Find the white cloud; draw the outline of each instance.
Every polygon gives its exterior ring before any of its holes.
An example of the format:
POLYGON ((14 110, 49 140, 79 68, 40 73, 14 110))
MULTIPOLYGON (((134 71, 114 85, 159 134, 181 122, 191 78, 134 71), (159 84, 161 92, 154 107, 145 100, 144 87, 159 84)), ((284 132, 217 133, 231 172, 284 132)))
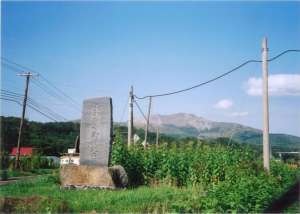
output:
POLYGON ((233 103, 231 100, 227 99, 223 99, 219 101, 214 105, 214 108, 221 109, 230 109, 228 108, 232 107, 233 103))
MULTIPOLYGON (((268 86, 269 84, 269 95, 276 96, 300 96, 300 74, 278 74, 274 75, 269 75, 268 86)), ((248 79, 247 84, 247 94, 253 96, 261 96, 262 94, 262 80, 263 79, 259 78, 252 77, 248 79)))
POLYGON ((237 117, 241 117, 248 116, 249 113, 247 112, 233 112, 228 116, 237 117))

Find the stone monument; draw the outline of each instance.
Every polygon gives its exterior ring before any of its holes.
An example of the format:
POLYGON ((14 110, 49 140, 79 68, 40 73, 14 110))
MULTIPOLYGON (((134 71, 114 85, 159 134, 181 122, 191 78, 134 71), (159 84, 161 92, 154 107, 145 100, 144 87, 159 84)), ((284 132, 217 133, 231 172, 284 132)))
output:
POLYGON ((111 98, 105 97, 100 98, 96 98, 85 100, 83 103, 83 108, 81 121, 80 132, 80 164, 87 165, 108 166, 110 161, 110 157, 112 141, 112 102, 111 98))
POLYGON ((107 188, 112 189, 126 186, 128 179, 125 171, 122 166, 113 167, 109 167, 113 137, 112 103, 112 99, 107 97, 96 98, 88 99, 83 102, 83 106, 80 130, 80 165, 62 165, 60 173, 62 187, 91 188, 107 188))

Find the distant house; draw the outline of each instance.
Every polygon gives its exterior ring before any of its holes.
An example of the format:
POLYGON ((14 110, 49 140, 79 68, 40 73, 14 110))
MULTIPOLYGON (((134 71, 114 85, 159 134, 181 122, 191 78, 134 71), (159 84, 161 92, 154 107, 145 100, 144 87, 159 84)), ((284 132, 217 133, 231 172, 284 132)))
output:
MULTIPOLYGON (((32 156, 36 151, 36 149, 32 147, 20 147, 20 156, 32 156)), ((13 148, 10 154, 12 156, 16 156, 17 152, 17 147, 13 147, 13 148)))
POLYGON ((68 149, 68 153, 67 153, 60 157, 60 164, 62 165, 73 164, 78 165, 80 164, 80 160, 79 153, 76 153, 76 148, 70 148, 72 149, 68 149))
POLYGON ((80 161, 79 150, 80 140, 79 136, 77 136, 75 142, 74 148, 69 148, 67 153, 63 154, 64 155, 60 157, 60 165, 65 165, 69 164, 80 165, 80 161))

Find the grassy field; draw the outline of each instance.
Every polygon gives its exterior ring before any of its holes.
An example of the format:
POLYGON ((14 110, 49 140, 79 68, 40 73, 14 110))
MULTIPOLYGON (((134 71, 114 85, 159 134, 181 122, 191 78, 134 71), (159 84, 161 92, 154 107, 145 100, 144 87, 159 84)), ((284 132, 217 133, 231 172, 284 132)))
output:
POLYGON ((51 174, 53 171, 53 169, 37 169, 35 170, 28 171, 12 170, 8 170, 7 172, 8 178, 12 177, 29 176, 38 175, 47 174, 51 174))
POLYGON ((201 200, 206 194, 199 188, 187 188, 189 187, 180 188, 167 186, 147 187, 145 186, 133 189, 115 190, 61 190, 58 183, 56 176, 51 176, 47 175, 33 180, 20 182, 1 187, 0 195, 2 202, 2 211, 7 212, 11 211, 18 212, 86 212, 90 211, 115 213, 124 212, 179 212, 184 203, 195 204, 194 211, 201 208, 201 200))
MULTIPOLYGON (((31 180, 23 181, 0 187, 1 208, 0 212, 34 213, 57 212, 90 212, 129 213, 136 212, 143 213, 154 212, 162 213, 166 212, 189 213, 193 212, 216 213, 261 213, 293 186, 300 172, 298 165, 289 164, 272 159, 270 173, 266 173, 263 167, 261 156, 253 149, 237 144, 224 144, 220 141, 210 144, 203 142, 188 142, 184 144, 164 144, 158 147, 150 145, 146 150, 139 145, 128 148, 117 135, 112 151, 112 165, 122 165, 126 170, 129 180, 129 188, 121 190, 66 190, 60 189, 58 174, 58 170, 54 170, 52 175, 43 175, 31 180)), ((297 213, 297 206, 289 208, 288 212, 297 213)))
POLYGON ((295 203, 291 206, 285 210, 284 209, 284 213, 300 213, 300 206, 299 201, 295 203))
MULTIPOLYGON (((1 187, 0 196, 0 212, 34 213, 46 213, 52 212, 56 213, 71 212, 102 212, 117 213, 140 212, 145 213, 154 212, 158 213, 173 212, 203 212, 203 205, 207 203, 206 198, 206 193, 201 186, 193 187, 184 187, 180 188, 164 185, 150 187, 146 186, 131 189, 115 190, 98 190, 94 189, 86 190, 68 190, 60 189, 57 175, 44 175, 32 180, 22 181, 1 187)), ((289 213, 299 213, 299 205, 295 204, 290 208, 285 211, 289 213)), ((214 212, 214 210, 208 210, 206 208, 204 212, 214 212)))

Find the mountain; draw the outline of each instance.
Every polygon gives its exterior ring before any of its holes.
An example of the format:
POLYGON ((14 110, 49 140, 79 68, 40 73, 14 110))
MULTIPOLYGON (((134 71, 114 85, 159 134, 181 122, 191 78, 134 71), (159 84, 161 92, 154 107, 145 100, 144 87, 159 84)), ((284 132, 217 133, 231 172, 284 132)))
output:
MULTIPOLYGON (((192 114, 182 113, 176 113, 178 114, 162 115, 152 115, 150 118, 150 125, 149 130, 154 132, 158 127, 160 132, 161 133, 181 137, 196 137, 200 139, 205 139, 223 137, 227 137, 239 142, 253 144, 257 145, 261 144, 262 140, 262 132, 261 130, 250 127, 235 123, 221 122, 212 121, 192 114)), ((272 148, 276 148, 278 150, 290 151, 299 150, 300 146, 300 137, 284 134, 270 134, 270 141, 272 148)), ((145 128, 145 119, 136 119, 134 122, 135 127, 140 128, 145 128)))
MULTIPOLYGON (((249 132, 253 134, 260 134, 261 132, 260 130, 238 124, 234 123, 217 122, 206 119, 192 114, 182 113, 176 113, 178 114, 164 115, 155 115, 151 116, 150 121, 150 131, 155 131, 156 128, 159 128, 160 132, 167 134, 184 136, 185 137, 211 138, 222 137, 230 137, 233 133, 235 134, 243 132, 249 132)), ((144 128, 145 124, 145 120, 141 119, 134 120, 135 127, 144 128)))

